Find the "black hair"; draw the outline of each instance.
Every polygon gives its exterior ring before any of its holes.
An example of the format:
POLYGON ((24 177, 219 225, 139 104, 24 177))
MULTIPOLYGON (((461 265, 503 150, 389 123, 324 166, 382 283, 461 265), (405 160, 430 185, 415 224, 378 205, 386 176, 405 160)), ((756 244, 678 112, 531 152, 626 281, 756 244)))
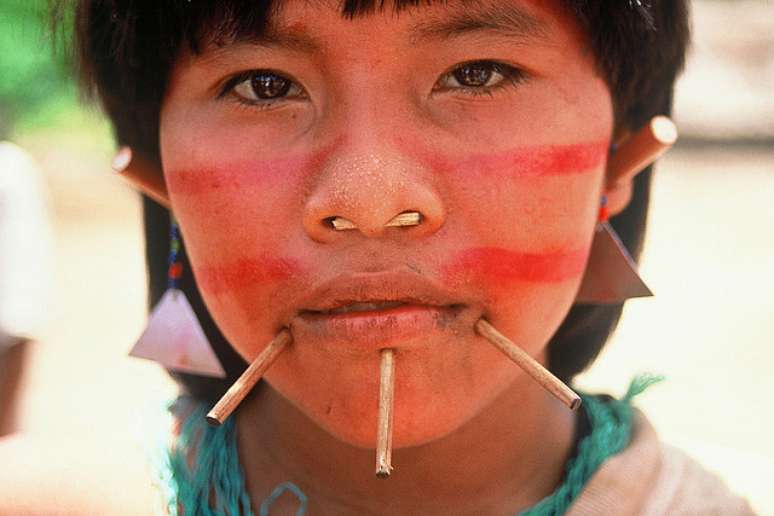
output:
MULTIPOLYGON (((197 0, 81 0, 76 3, 74 20, 76 61, 85 92, 97 97, 113 123, 116 139, 159 163, 159 113, 172 64, 185 44, 195 53, 205 43, 223 44, 234 38, 262 33, 281 0, 223 0, 208 2, 197 0)), ((674 81, 682 67, 689 37, 687 0, 621 1, 563 0, 564 5, 577 17, 586 31, 600 74, 606 79, 613 99, 616 129, 635 130, 656 114, 670 114, 674 81)), ((567 383, 594 360, 618 322, 623 305, 574 305, 548 345, 549 368, 567 383)), ((222 381, 187 374, 171 373, 189 393, 203 399, 218 398, 246 366, 218 329, 204 305, 191 273, 182 278, 182 289, 187 293, 206 333, 229 377, 222 381)), ((166 288, 169 213, 147 197, 143 203, 150 305, 157 303, 166 288)), ((611 223, 633 256, 640 256, 648 209, 651 174, 650 168, 635 179, 632 201, 611 223)), ((352 18, 384 7, 384 0, 341 0, 341 14, 352 18)), ((422 4, 419 0, 393 0, 390 4, 395 11, 422 4)), ((190 270, 183 248, 184 270, 190 270)))

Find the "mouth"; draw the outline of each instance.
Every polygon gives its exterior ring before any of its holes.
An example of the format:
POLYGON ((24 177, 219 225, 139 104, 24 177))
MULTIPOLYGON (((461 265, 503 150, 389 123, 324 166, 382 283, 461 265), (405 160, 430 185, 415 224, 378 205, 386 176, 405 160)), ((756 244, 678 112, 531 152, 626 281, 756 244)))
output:
POLYGON ((395 348, 399 349, 423 346, 443 335, 449 339, 462 330, 467 321, 471 331, 473 321, 461 315, 470 312, 469 305, 456 298, 456 294, 424 276, 408 270, 392 270, 375 273, 353 273, 334 277, 312 289, 305 298, 298 300, 300 306, 290 324, 297 342, 331 349, 355 352, 395 348))
POLYGON ((355 302, 347 303, 340 307, 328 310, 312 311, 308 311, 308 313, 326 315, 335 315, 356 312, 364 312, 383 311, 409 304, 405 302, 396 300, 394 301, 382 300, 384 301, 366 302, 355 302))
POLYGON ((387 348, 409 348, 425 345, 430 338, 453 330, 465 305, 460 304, 442 305, 432 305, 393 300, 354 302, 328 310, 302 310, 294 322, 293 329, 297 339, 313 344, 357 351, 374 351, 387 348))
POLYGON ((328 316, 344 314, 358 313, 381 312, 391 311, 393 309, 404 306, 419 306, 441 308, 454 308, 464 306, 460 304, 436 305, 426 304, 416 300, 410 299, 403 299, 401 300, 392 300, 352 301, 337 302, 337 307, 328 309, 316 310, 301 310, 299 314, 310 316, 319 315, 328 316))

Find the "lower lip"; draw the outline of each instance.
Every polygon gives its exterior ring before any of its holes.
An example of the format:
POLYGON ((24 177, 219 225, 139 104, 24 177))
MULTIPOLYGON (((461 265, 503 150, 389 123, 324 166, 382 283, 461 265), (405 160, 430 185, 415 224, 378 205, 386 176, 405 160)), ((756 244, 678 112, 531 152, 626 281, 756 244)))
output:
POLYGON ((338 314, 325 314, 307 311, 301 312, 292 325, 294 338, 300 342, 309 341, 310 343, 366 350, 390 348, 409 348, 424 343, 429 335, 450 332, 462 309, 463 305, 436 306, 407 304, 390 309, 367 311, 356 311, 338 314), (420 337, 424 337, 420 342, 416 339, 420 337))

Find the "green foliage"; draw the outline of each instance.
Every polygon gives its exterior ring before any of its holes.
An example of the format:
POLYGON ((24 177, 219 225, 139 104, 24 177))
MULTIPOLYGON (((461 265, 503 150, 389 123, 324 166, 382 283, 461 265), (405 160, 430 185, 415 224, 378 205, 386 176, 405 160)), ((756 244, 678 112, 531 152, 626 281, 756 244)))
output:
POLYGON ((61 45, 55 45, 50 27, 47 2, 43 0, 1 0, 0 5, 0 137, 4 136, 18 123, 30 119, 42 122, 52 110, 61 111, 63 105, 76 106, 76 89, 66 70, 64 55, 61 45))

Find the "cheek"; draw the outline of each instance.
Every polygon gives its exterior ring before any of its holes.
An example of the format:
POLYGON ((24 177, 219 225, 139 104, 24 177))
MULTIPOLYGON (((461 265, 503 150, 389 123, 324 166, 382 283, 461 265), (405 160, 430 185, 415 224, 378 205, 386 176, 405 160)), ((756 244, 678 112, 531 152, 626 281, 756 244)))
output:
POLYGON ((303 164, 290 160, 267 162, 245 162, 224 164, 198 163, 186 164, 185 168, 168 168, 166 179, 175 213, 183 226, 188 251, 196 269, 200 286, 214 293, 229 289, 235 282, 244 281, 262 282, 282 277, 289 267, 272 249, 276 236, 275 226, 287 220, 294 202, 292 191, 299 179, 297 172, 303 164))
POLYGON ((224 287, 241 275, 243 282, 261 282, 267 277, 281 276, 288 270, 287 263, 280 258, 272 261, 267 257, 277 255, 284 242, 293 237, 302 213, 305 185, 304 180, 318 168, 333 148, 326 148, 307 154, 268 159, 244 159, 234 162, 232 149, 223 149, 219 156, 217 151, 202 158, 182 147, 166 153, 177 157, 170 163, 164 162, 165 176, 174 209, 186 232, 186 242, 197 267, 201 268, 203 282, 210 288, 216 290, 221 287, 207 280, 213 278, 228 280, 224 287), (255 259, 269 265, 265 267, 259 266, 255 259), (219 270, 231 270, 225 277, 219 270))
POLYGON ((455 256, 442 270, 448 284, 457 284, 474 280, 481 285, 485 285, 492 295, 492 301, 495 302, 507 296, 516 283, 527 283, 541 285, 549 285, 575 279, 584 271, 589 248, 585 244, 578 248, 569 248, 543 252, 526 252, 502 247, 486 246, 468 248, 458 252, 455 256))
POLYGON ((608 140, 586 143, 522 147, 496 153, 483 153, 452 159, 431 150, 414 147, 412 151, 417 159, 445 179, 443 186, 451 203, 450 211, 464 215, 449 220, 447 231, 466 243, 477 242, 475 246, 458 246, 441 271, 448 284, 459 285, 473 281, 485 286, 497 298, 504 297, 515 284, 551 285, 577 279, 584 271, 598 203, 608 140))
POLYGON ((597 213, 607 147, 607 140, 588 143, 554 146, 536 146, 492 154, 481 154, 462 160, 449 161, 430 155, 434 168, 447 170, 446 177, 456 179, 445 183, 457 211, 465 214, 464 219, 452 222, 458 226, 448 229, 460 235, 465 245, 457 247, 440 271, 445 281, 453 289, 477 288, 481 294, 486 316, 498 328, 534 354, 538 354, 560 323, 573 301, 586 267, 597 213))
POLYGON ((274 336, 277 314, 267 309, 282 301, 285 287, 291 278, 302 276, 309 267, 298 254, 288 250, 288 243, 297 236, 292 228, 298 227, 302 206, 303 179, 318 166, 326 151, 278 159, 227 161, 234 158, 231 152, 225 153, 221 162, 211 155, 208 160, 179 158, 192 155, 183 149, 175 149, 176 162, 165 164, 166 179, 176 217, 180 220, 187 249, 196 279, 208 308, 226 337, 232 342, 241 343, 237 350, 248 358, 274 336))

